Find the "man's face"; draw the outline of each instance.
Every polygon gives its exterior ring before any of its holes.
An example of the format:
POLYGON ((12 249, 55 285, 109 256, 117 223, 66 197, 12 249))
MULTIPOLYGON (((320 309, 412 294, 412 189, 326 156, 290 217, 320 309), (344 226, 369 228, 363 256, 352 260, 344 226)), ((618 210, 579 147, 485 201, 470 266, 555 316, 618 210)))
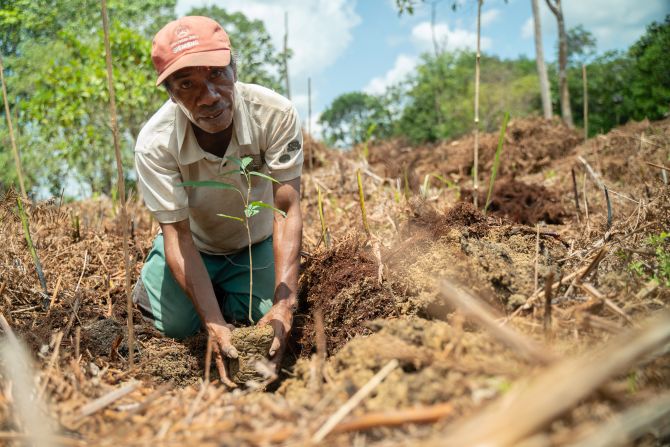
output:
POLYGON ((215 133, 225 130, 231 125, 233 117, 234 97, 234 85, 236 74, 234 68, 230 65, 226 67, 186 67, 170 75, 166 81, 171 99, 180 106, 191 122, 206 132, 215 133))

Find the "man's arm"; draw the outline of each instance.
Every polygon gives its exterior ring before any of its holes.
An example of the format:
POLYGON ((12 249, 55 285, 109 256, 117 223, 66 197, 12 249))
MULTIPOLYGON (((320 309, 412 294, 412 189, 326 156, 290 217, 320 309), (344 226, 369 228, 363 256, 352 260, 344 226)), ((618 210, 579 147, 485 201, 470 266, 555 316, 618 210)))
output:
POLYGON ((286 218, 275 212, 273 231, 273 244, 275 263, 275 282, 274 305, 266 315, 260 320, 258 324, 272 324, 275 336, 269 354, 277 364, 280 360, 286 346, 286 339, 292 326, 293 312, 297 304, 297 295, 300 252, 302 237, 302 218, 300 206, 300 177, 278 184, 273 184, 274 203, 275 207, 286 213, 286 218))
POLYGON ((231 333, 232 327, 226 323, 219 307, 212 284, 201 257, 193 241, 188 219, 173 223, 161 224, 164 240, 166 262, 176 281, 191 300, 208 334, 212 340, 212 348, 219 373, 223 382, 230 386, 234 386, 228 378, 222 359, 223 355, 233 358, 237 358, 238 354, 231 342, 231 333))

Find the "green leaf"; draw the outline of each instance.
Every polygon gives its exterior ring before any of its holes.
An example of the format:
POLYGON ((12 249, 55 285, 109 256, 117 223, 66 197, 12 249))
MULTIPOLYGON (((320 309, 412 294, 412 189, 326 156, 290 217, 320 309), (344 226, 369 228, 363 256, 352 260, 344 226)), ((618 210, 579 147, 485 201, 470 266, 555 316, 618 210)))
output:
POLYGON ((253 171, 252 171, 248 174, 260 177, 275 183, 280 184, 281 184, 281 182, 268 175, 259 172, 253 171))
POLYGON ((244 223, 244 219, 243 219, 239 217, 228 215, 221 213, 222 214, 217 214, 217 216, 239 221, 244 223))
POLYGON ((284 217, 286 217, 286 212, 283 211, 273 206, 261 201, 255 201, 250 203, 250 205, 254 205, 258 207, 263 208, 271 209, 280 214, 284 217))
POLYGON ((253 161, 253 157, 245 157, 241 159, 237 157, 227 156, 229 157, 224 157, 227 159, 233 162, 239 166, 240 166, 241 170, 246 170, 246 167, 253 161))
POLYGON ((186 186, 201 187, 206 187, 225 190, 230 190, 239 191, 239 189, 233 185, 228 183, 216 181, 210 181, 189 181, 177 184, 177 186, 181 186, 186 187, 186 186))
POLYGON ((257 202, 252 202, 246 206, 244 212, 247 217, 248 218, 252 217, 256 215, 260 212, 260 207, 257 202))

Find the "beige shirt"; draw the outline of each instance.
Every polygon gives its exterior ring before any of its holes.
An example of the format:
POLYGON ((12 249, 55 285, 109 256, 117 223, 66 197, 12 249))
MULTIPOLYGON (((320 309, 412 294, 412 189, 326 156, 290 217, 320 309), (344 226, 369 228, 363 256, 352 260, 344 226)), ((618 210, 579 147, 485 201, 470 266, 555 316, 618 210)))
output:
MULTIPOLYGON (((190 122, 178 106, 171 101, 166 102, 152 117, 140 132, 135 149, 135 161, 139 187, 147 207, 160 223, 174 223, 188 218, 196 247, 201 251, 212 254, 231 254, 249 245, 244 223, 216 215, 223 214, 244 218, 244 206, 239 192, 205 187, 182 187, 177 185, 185 181, 219 180, 234 185, 246 195, 247 185, 245 177, 237 172, 221 176, 221 174, 237 168, 237 164, 225 158, 229 156, 240 158, 251 156, 253 160, 248 169, 269 175, 281 182, 300 177, 303 160, 301 125, 296 111, 288 99, 262 86, 237 82, 235 86, 235 98, 232 139, 223 159, 205 151, 199 146, 190 122)), ((250 218, 252 244, 266 239, 273 232, 273 212, 263 207, 260 213, 250 218)), ((273 204, 272 182, 252 175, 251 200, 273 204)))

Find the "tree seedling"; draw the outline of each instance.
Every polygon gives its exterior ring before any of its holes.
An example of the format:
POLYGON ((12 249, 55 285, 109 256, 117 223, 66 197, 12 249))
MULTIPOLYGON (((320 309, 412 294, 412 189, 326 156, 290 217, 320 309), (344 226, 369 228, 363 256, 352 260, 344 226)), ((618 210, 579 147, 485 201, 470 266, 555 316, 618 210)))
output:
POLYGON ((222 173, 221 176, 225 176, 237 173, 245 177, 247 185, 246 193, 233 184, 215 180, 199 181, 189 181, 181 183, 177 186, 207 187, 218 189, 235 191, 239 193, 244 206, 243 212, 244 216, 233 216, 225 214, 216 214, 219 216, 228 219, 238 221, 244 225, 247 231, 248 243, 249 267, 249 311, 248 318, 251 323, 255 323, 252 315, 253 293, 253 275, 252 242, 250 228, 250 219, 257 214, 264 208, 270 209, 286 217, 286 213, 269 204, 262 201, 251 201, 251 191, 252 187, 251 180, 252 176, 259 177, 275 183, 280 183, 279 181, 268 175, 255 171, 249 169, 249 165, 253 161, 253 157, 236 158, 238 157, 224 157, 236 164, 238 168, 222 173))
POLYGON ((509 112, 506 112, 504 116, 494 160, 492 167, 491 174, 487 196, 484 209, 484 215, 486 215, 487 209, 490 204, 491 200, 494 183, 496 178, 500 163, 500 156, 502 152, 505 134, 507 125, 510 117, 509 112))

